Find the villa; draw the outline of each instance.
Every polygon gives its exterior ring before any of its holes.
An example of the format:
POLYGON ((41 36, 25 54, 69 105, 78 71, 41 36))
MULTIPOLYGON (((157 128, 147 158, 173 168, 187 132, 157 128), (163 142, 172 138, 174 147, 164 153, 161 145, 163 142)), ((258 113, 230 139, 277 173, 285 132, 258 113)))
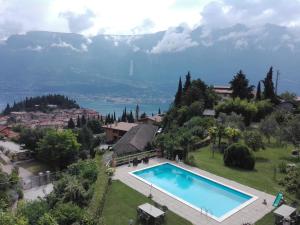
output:
POLYGON ((231 90, 230 86, 222 86, 214 85, 213 89, 216 94, 223 100, 230 98, 232 94, 232 88, 231 90))
POLYGON ((132 128, 138 125, 139 124, 134 123, 120 122, 115 122, 115 123, 102 126, 105 130, 106 136, 106 142, 111 143, 111 142, 115 142, 121 138, 122 136, 132 128))
POLYGON ((158 129, 158 127, 153 125, 147 124, 141 124, 131 128, 113 147, 114 153, 118 156, 132 154, 138 153, 144 151, 148 144, 152 142, 158 129))

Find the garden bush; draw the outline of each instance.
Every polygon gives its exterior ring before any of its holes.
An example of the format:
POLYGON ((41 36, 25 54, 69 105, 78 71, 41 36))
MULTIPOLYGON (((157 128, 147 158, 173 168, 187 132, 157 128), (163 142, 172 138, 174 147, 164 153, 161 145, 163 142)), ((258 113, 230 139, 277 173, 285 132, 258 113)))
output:
POLYGON ((235 167, 248 170, 253 170, 255 166, 255 159, 251 151, 248 147, 244 145, 239 143, 234 143, 236 144, 233 144, 226 149, 224 153, 224 161, 225 165, 231 167, 235 167))

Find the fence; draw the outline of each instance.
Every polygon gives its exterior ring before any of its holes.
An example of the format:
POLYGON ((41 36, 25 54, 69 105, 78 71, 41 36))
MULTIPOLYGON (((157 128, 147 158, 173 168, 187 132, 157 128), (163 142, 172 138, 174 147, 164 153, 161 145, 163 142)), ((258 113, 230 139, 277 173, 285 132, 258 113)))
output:
POLYGON ((147 157, 148 158, 154 157, 157 156, 157 151, 155 150, 151 150, 149 151, 145 151, 143 152, 130 155, 123 156, 119 157, 117 157, 113 159, 116 166, 125 164, 130 162, 134 159, 136 158, 136 159, 140 160, 147 157))

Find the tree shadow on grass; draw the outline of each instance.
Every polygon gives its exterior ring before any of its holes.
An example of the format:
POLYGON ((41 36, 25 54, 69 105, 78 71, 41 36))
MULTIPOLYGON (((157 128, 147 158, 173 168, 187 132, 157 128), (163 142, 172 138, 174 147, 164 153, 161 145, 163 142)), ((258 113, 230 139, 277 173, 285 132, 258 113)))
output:
POLYGON ((256 158, 256 162, 261 163, 266 163, 271 161, 267 158, 263 157, 256 157, 255 160, 256 158))

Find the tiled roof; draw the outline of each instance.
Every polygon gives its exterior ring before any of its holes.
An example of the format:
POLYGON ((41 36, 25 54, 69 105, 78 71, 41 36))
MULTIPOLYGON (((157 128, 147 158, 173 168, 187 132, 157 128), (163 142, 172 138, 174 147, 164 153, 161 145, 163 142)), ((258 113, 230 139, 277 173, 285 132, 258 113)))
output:
POLYGON ((144 150, 148 143, 152 141, 158 129, 158 127, 153 125, 147 124, 141 124, 134 127, 127 132, 113 147, 114 150, 117 155, 121 155, 134 153, 139 152, 144 150))
POLYGON ((105 125, 102 127, 104 128, 118 130, 124 131, 128 131, 133 127, 137 126, 139 124, 132 123, 122 122, 118 122, 116 123, 105 125))

